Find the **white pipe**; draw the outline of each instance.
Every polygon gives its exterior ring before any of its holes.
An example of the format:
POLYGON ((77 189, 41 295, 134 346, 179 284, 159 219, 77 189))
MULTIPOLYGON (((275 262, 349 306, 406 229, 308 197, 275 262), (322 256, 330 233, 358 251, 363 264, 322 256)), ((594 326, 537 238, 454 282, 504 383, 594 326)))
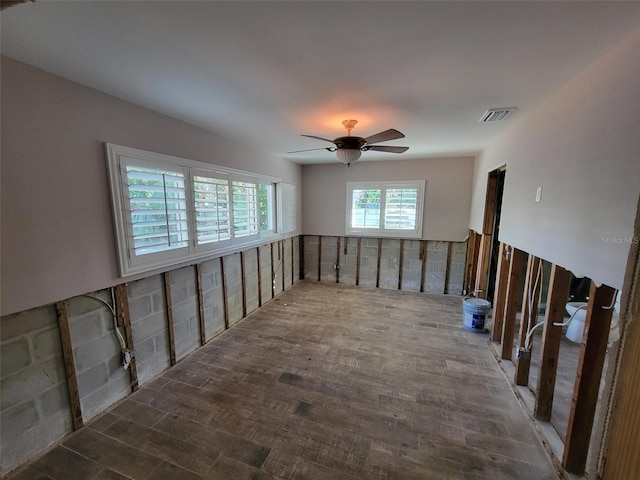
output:
POLYGON ((600 307, 605 310, 610 310, 614 308, 617 298, 618 290, 615 290, 614 293, 611 304, 609 306, 605 307, 600 307))

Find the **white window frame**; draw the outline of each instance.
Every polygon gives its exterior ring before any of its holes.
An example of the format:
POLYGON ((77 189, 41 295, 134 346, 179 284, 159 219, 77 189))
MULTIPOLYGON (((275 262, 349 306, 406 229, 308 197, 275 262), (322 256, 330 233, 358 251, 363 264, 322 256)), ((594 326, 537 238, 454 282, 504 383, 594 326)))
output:
POLYGON ((346 187, 346 222, 345 231, 347 236, 359 236, 401 238, 421 239, 422 235, 425 181, 423 180, 408 180, 406 181, 375 181, 347 182, 346 187), (413 229, 385 228, 385 224, 386 190, 396 188, 417 188, 415 227, 413 229), (381 189, 381 197, 379 228, 372 228, 356 227, 352 226, 353 191, 363 189, 381 189))
POLYGON ((114 144, 106 143, 106 151, 120 276, 124 277, 154 271, 168 266, 183 265, 204 257, 217 257, 282 238, 279 217, 279 204, 282 198, 279 194, 280 178, 253 173, 216 165, 114 144), (184 175, 187 207, 188 245, 146 254, 136 254, 133 245, 133 237, 126 170, 127 165, 180 172, 184 175), (220 241, 198 244, 197 235, 194 176, 208 176, 212 178, 228 179, 229 187, 229 211, 231 230, 231 238, 220 241), (258 231, 249 235, 238 237, 233 236, 232 185, 234 181, 252 183, 256 184, 256 204, 260 184, 272 185, 274 190, 272 210, 274 229, 260 232, 258 211, 258 231))

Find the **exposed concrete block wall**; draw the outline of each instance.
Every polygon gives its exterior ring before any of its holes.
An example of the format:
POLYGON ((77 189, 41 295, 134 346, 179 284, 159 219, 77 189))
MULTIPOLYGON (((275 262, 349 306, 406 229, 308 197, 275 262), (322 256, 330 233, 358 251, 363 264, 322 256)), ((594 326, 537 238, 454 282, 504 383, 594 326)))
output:
POLYGON ((308 236, 304 235, 302 239, 304 247, 304 256, 303 260, 304 276, 305 279, 314 280, 319 280, 318 270, 319 258, 319 251, 318 249, 320 236, 308 236))
POLYGON ((204 308, 205 326, 205 339, 209 340, 224 331, 225 327, 225 316, 223 294, 221 266, 220 258, 212 260, 206 261, 201 264, 202 284, 204 308))
POLYGON ((292 281, 294 284, 299 280, 300 276, 300 237, 297 236, 292 238, 293 247, 292 245, 293 252, 292 254, 293 260, 292 277, 292 281))
POLYGON ((379 243, 378 239, 370 238, 362 238, 361 243, 360 266, 360 270, 359 285, 377 287, 378 256, 378 249, 379 243))
POLYGON ((3 317, 0 332, 0 350, 1 354, 0 373, 1 400, 0 405, 0 473, 5 473, 28 459, 35 453, 41 451, 72 430, 72 423, 55 305, 49 305, 3 317))
POLYGON ((339 279, 339 283, 350 285, 356 285, 357 261, 357 246, 358 238, 345 237, 340 239, 340 258, 339 279))
MULTIPOLYGON (((47 305, 2 317, 0 332, 0 379, 1 395, 0 410, 1 422, 0 445, 1 449, 0 476, 37 455, 72 430, 73 426, 56 306, 47 305)), ((225 315, 221 264, 224 263, 230 325, 243 319, 243 282, 248 314, 258 306, 258 257, 260 261, 262 305, 270 300, 274 283, 276 294, 283 290, 283 279, 287 287, 299 279, 299 239, 292 238, 244 251, 245 273, 243 278, 239 253, 205 261, 200 264, 200 280, 197 266, 184 267, 168 272, 176 356, 178 360, 200 345, 200 310, 198 282, 202 289, 205 336, 209 340, 225 329, 225 315)), ((122 367, 121 348, 114 334, 112 313, 103 303, 85 296, 67 299, 72 354, 74 359, 83 421, 88 420, 131 392, 131 373, 122 367)), ((127 346, 134 351, 139 384, 144 384, 171 365, 165 275, 160 274, 126 284, 133 345, 127 346)), ((112 305, 111 290, 106 289, 92 294, 112 305)))
POLYGON ((447 271, 447 258, 448 242, 436 241, 429 241, 427 244, 427 261, 425 281, 425 285, 424 290, 429 292, 440 293, 445 293, 445 286, 447 271))
POLYGON ((244 252, 243 257, 244 255, 245 287, 245 293, 246 313, 248 314, 259 308, 259 294, 258 289, 260 288, 258 276, 258 253, 257 248, 244 252))
POLYGON ((163 275, 156 275, 151 277, 133 282, 128 284, 129 307, 130 312, 139 383, 142 384, 161 372, 170 365, 167 314, 165 300, 163 275))
POLYGON ((464 281, 466 265, 467 246, 467 242, 452 242, 448 267, 448 280, 446 293, 461 294, 464 289, 464 281))
POLYGON ((282 242, 276 242, 272 244, 273 252, 273 269, 274 273, 273 280, 273 290, 275 295, 277 295, 283 291, 282 282, 283 277, 284 273, 284 258, 282 252, 282 242))
POLYGON ((228 324, 233 325, 243 318, 243 296, 240 253, 224 256, 224 269, 226 285, 228 313, 229 315, 228 324))
POLYGON ((261 275, 261 298, 263 304, 272 298, 273 298, 272 285, 273 285, 272 278, 271 244, 259 247, 259 256, 261 275))
MULTIPOLYGON (((97 300, 83 296, 79 296, 68 300, 68 310, 69 324, 83 420, 87 421, 125 396, 131 389, 129 372, 123 369, 121 347, 114 330, 114 318, 110 309, 97 300)), ((92 295, 112 305, 113 301, 109 290, 103 290, 92 295)))
POLYGON ((337 260, 338 245, 339 237, 329 236, 325 237, 322 237, 322 246, 320 254, 321 270, 321 281, 326 282, 336 282, 336 276, 337 272, 335 268, 337 260))
MULTIPOLYGON (((404 240, 403 245, 402 285, 402 290, 417 292, 421 291, 422 268, 423 262, 420 256, 421 248, 420 240, 404 240)), ((465 259, 466 257, 466 249, 465 251, 465 259)), ((463 291, 461 287, 459 291, 463 291)))
POLYGON ((292 247, 293 239, 287 239, 282 242, 283 246, 283 253, 284 261, 283 265, 284 279, 284 288, 286 289, 290 287, 293 282, 292 269, 292 247))
POLYGON ((344 237, 324 236, 303 236, 302 240, 304 247, 304 278, 318 281, 320 271, 320 281, 336 283, 336 271, 333 265, 339 265, 337 279, 339 283, 419 292, 442 293, 461 295, 464 288, 464 277, 466 265, 467 242, 457 242, 344 237), (320 242, 322 254, 318 255, 320 242))
POLYGON ((384 239, 382 245, 380 263, 380 271, 379 286, 380 288, 397 290, 399 282, 400 252, 400 240, 390 239, 384 239))
POLYGON ((170 279, 172 308, 174 327, 174 333, 176 357, 179 360, 198 347, 199 343, 199 310, 196 274, 196 270, 194 266, 189 266, 171 272, 170 279))

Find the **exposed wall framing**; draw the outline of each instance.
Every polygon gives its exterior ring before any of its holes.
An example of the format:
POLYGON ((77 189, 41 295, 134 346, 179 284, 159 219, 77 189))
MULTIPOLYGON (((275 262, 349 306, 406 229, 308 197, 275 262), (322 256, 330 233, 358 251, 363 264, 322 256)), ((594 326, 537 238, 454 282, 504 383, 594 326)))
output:
POLYGON ((615 375, 613 392, 610 402, 613 406, 608 413, 608 429, 603 450, 604 480, 623 480, 640 477, 640 437, 638 433, 640 429, 640 386, 640 343, 640 201, 636 215, 633 239, 635 239, 630 248, 625 277, 625 288, 622 293, 619 323, 621 332, 619 356, 616 363, 619 367, 615 375))
POLYGON ((540 365, 538 376, 537 392, 534 409, 535 418, 547 422, 551 421, 553 399, 554 395, 562 330, 561 324, 564 318, 565 304, 569 296, 570 272, 559 266, 552 266, 542 338, 540 365))
POLYGON ((517 312, 518 308, 520 295, 522 291, 522 272, 526 253, 522 251, 514 248, 512 251, 508 277, 507 290, 505 299, 503 323, 501 340, 502 344, 501 358, 505 360, 511 360, 513 355, 514 339, 517 312))
MULTIPOLYGON (((523 269, 526 252, 501 244, 494 299, 494 321, 492 335, 497 356, 504 360, 506 368, 514 374, 513 384, 526 389, 519 392, 533 392, 532 402, 528 404, 535 419, 543 423, 551 423, 566 304, 569 300, 571 273, 556 264, 551 266, 542 335, 541 351, 537 354, 533 349, 533 342, 527 340, 529 331, 537 321, 542 289, 542 259, 529 254, 523 283, 523 269), (533 355, 539 355, 538 383, 534 386, 529 385, 529 369, 533 355), (520 328, 518 338, 518 354, 513 356, 515 327, 520 310, 520 328), (511 250, 510 259, 504 253, 511 250)), ((554 449, 556 465, 569 473, 581 475, 585 473, 593 435, 593 430, 607 349, 616 290, 606 285, 597 286, 592 282, 579 357, 566 434, 563 440, 564 448, 554 449)), ((626 462, 630 470, 618 470, 639 472, 640 463, 617 458, 616 462, 626 462)), ((626 473, 620 477, 617 473, 609 478, 622 479, 636 477, 626 473)), ((598 450, 601 445, 594 443, 594 448, 598 450)), ((593 456, 602 454, 594 449, 593 456)), ((637 428, 632 435, 637 437, 637 428)), ((634 403, 632 410, 638 406, 634 403)), ((637 363, 633 368, 637 371, 637 363)))
POLYGON ((605 285, 598 287, 592 282, 590 293, 585 325, 572 401, 563 457, 563 465, 568 472, 576 474, 584 474, 594 419, 605 358, 609 333, 613 311, 612 307, 615 300, 616 290, 605 285))
MULTIPOLYGON (((14 393, 7 390, 10 413, 22 396, 29 408, 37 401, 50 410, 59 404, 61 411, 41 418, 34 424, 34 414, 15 416, 11 424, 3 423, 1 475, 6 473, 38 453, 73 429, 79 428, 90 419, 164 370, 238 321, 237 316, 244 317, 299 279, 296 273, 302 269, 302 262, 298 255, 303 249, 299 237, 293 237, 223 257, 204 260, 198 264, 177 269, 113 287, 113 297, 109 288, 83 296, 62 300, 57 303, 2 317, 2 327, 11 326, 3 336, 18 347, 41 337, 42 345, 37 353, 42 360, 45 373, 52 381, 29 385, 14 393), (127 371, 122 370, 120 346, 115 339, 113 313, 98 301, 108 304, 114 303, 118 328, 123 332, 127 347, 135 354, 127 371), (42 437, 42 429, 52 435, 37 442, 32 439, 42 437)), ((3 369, 11 374, 25 370, 17 358, 15 364, 3 369)), ((3 406, 5 392, 3 383, 3 406)))
MULTIPOLYGON (((519 347, 527 347, 527 336, 529 331, 536 323, 538 316, 538 311, 539 299, 541 288, 541 279, 539 275, 541 267, 541 260, 533 255, 529 255, 527 265, 527 269, 525 277, 524 298, 522 308, 522 312, 518 340, 519 347)), ((527 355, 518 356, 515 363, 516 371, 514 381, 516 385, 528 385, 531 361, 533 343, 531 340, 527 355)))
POLYGON ((501 341, 504 316, 504 310, 510 265, 510 254, 507 258, 507 248, 504 243, 500 243, 497 268, 496 283, 493 306, 491 337, 492 341, 497 342, 501 341))
POLYGON ((304 272, 305 278, 312 280, 418 292, 462 294, 466 268, 467 242, 451 242, 403 239, 305 236, 300 239, 304 246, 304 272))

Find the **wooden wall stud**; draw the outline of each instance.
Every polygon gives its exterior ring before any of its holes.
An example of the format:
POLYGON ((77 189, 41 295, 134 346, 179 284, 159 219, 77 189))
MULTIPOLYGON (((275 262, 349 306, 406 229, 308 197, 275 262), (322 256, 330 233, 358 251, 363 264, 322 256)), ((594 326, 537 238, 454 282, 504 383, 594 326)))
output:
POLYGON ((74 359, 70 331, 68 311, 68 305, 66 301, 61 301, 56 303, 56 308, 59 327, 59 331, 65 368, 66 380, 69 396, 72 420, 74 431, 83 426, 83 418, 81 406, 74 359))
POLYGON ((131 360, 129 367, 129 371, 132 391, 138 390, 139 384, 137 370, 137 363, 135 355, 135 348, 129 308, 128 293, 126 284, 121 284, 114 287, 115 306, 117 314, 117 322, 124 330, 127 347, 132 353, 131 360))
POLYGON ((170 272, 166 272, 163 274, 165 291, 165 302, 167 319, 168 335, 169 345, 170 363, 172 366, 176 364, 175 337, 173 317, 172 300, 171 295, 170 272))

